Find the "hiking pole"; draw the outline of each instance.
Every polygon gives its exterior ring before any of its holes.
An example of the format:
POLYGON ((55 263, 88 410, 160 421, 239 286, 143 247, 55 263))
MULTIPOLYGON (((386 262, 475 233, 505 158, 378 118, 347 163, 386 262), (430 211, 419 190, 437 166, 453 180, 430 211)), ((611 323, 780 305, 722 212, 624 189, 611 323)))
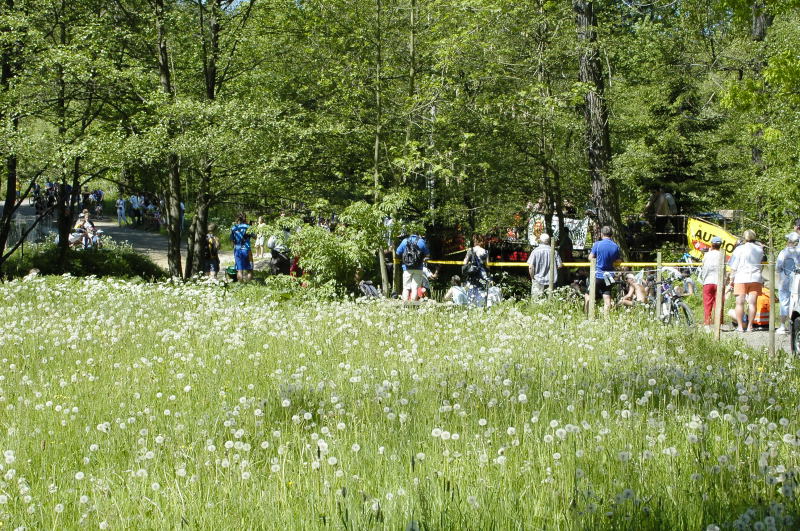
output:
POLYGON ((721 326, 724 313, 724 303, 723 292, 726 269, 725 264, 725 251, 723 247, 720 253, 718 276, 716 287, 714 314, 714 337, 716 341, 720 340, 721 326))
POLYGON ((555 256, 555 249, 554 242, 551 241, 549 261, 550 259, 549 268, 549 296, 552 297, 553 296, 555 280, 555 267, 556 263, 555 256))
POLYGON ((657 286, 656 293, 656 318, 658 321, 661 317, 662 293, 662 288, 661 284, 662 278, 662 255, 659 250, 657 253, 656 286, 657 286))
POLYGON ((596 274, 596 258, 591 256, 590 261, 589 291, 588 312, 588 317, 589 321, 594 320, 595 312, 595 302, 596 280, 595 276, 596 274))
POLYGON ((775 251, 773 241, 773 234, 770 226, 769 238, 770 256, 768 264, 768 270, 770 285, 769 323, 769 336, 768 351, 771 358, 775 353, 775 303, 776 283, 775 272, 776 268, 775 251))

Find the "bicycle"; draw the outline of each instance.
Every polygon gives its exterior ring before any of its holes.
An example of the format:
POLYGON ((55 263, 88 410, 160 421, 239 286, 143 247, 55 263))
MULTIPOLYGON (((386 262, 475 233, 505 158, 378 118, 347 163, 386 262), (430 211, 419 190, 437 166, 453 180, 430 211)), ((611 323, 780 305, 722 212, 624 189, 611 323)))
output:
MULTIPOLYGON (((661 307, 660 320, 665 324, 678 324, 688 327, 692 326, 694 321, 692 312, 688 305, 682 299, 684 295, 675 291, 671 281, 662 281, 656 284, 656 289, 661 289, 661 307)), ((656 303, 654 299, 652 303, 654 308, 656 303)))

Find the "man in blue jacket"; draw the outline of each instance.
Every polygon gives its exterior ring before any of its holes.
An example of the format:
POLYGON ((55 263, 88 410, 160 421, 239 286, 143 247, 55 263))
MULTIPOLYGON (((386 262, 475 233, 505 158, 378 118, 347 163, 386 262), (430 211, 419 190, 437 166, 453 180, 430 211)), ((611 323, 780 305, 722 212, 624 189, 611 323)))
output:
POLYGON ((230 238, 234 245, 234 253, 235 267, 237 271, 237 279, 242 282, 247 282, 252 279, 252 275, 253 265, 250 239, 252 235, 249 233, 250 225, 246 223, 246 218, 244 214, 237 215, 237 223, 232 227, 230 238))

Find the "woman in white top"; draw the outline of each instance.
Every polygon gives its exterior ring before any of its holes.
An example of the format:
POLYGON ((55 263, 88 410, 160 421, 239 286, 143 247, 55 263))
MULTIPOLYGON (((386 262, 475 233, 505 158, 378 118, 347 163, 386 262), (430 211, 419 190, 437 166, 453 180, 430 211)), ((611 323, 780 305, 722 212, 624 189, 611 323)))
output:
POLYGON ((702 283, 702 291, 704 311, 704 325, 710 325, 712 321, 712 312, 716 302, 717 285, 721 268, 721 263, 722 257, 720 249, 722 245, 723 241, 719 236, 714 236, 711 240, 711 249, 707 251, 703 259, 701 271, 699 276, 702 283))
POLYGON ((256 231, 255 231, 257 235, 255 243, 256 254, 255 258, 264 258, 264 246, 265 240, 264 233, 264 229, 266 226, 263 219, 263 216, 259 216, 256 227, 256 231))
POLYGON ((745 242, 733 251, 729 264, 731 270, 730 279, 730 284, 733 288, 733 292, 736 297, 735 315, 737 322, 737 331, 744 331, 742 326, 744 314, 744 303, 748 303, 748 323, 747 332, 752 331, 756 312, 756 301, 763 288, 763 279, 761 274, 762 262, 764 255, 763 247, 756 243, 756 234, 751 230, 745 230, 743 234, 745 242))

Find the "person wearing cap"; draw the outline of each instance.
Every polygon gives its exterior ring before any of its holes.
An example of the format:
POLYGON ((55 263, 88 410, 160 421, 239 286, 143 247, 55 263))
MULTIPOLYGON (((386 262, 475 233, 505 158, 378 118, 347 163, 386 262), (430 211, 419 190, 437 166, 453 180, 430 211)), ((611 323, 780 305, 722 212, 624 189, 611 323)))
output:
POLYGON ((797 232, 791 232, 786 235, 787 244, 785 248, 779 252, 776 262, 776 267, 779 274, 778 285, 778 290, 780 309, 781 324, 776 331, 777 334, 787 334, 787 328, 786 324, 789 316, 791 293, 791 276, 794 272, 795 268, 800 264, 800 254, 797 247, 800 236, 797 232))
MULTIPOLYGON (((552 250, 550 244, 550 236, 546 233, 542 233, 539 238, 540 245, 536 249, 531 252, 527 261, 531 283, 531 296, 535 298, 543 295, 549 287, 549 283, 550 269, 553 265, 551 261, 552 250)), ((561 267, 561 260, 558 254, 555 254, 554 285, 557 281, 558 268, 561 267)))
POLYGON ((737 331, 744 332, 742 325, 744 317, 744 307, 746 302, 748 307, 747 316, 748 332, 752 332, 756 311, 756 305, 757 299, 763 288, 763 278, 761 272, 764 255, 763 247, 756 243, 756 233, 750 229, 744 231, 743 235, 745 242, 734 250, 728 264, 731 270, 731 277, 730 284, 733 288, 733 293, 736 297, 735 313, 737 325, 737 331))
POLYGON ((716 298, 717 287, 720 273, 724 278, 725 271, 720 267, 721 255, 720 247, 721 248, 723 241, 718 235, 711 238, 711 249, 707 251, 703 259, 699 277, 702 283, 702 296, 704 312, 704 325, 710 325, 712 322, 712 313, 714 309, 716 298))

